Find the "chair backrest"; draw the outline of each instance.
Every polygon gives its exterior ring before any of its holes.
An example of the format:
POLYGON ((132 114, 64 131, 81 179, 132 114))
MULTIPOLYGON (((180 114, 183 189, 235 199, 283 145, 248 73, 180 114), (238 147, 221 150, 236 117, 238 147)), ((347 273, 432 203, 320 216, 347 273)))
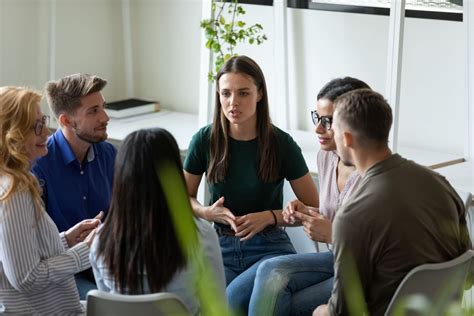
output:
POLYGON ((466 216, 467 216, 466 220, 470 237, 471 237, 471 240, 474 244, 474 224, 471 213, 471 206, 473 202, 472 198, 472 194, 469 192, 464 191, 460 190, 456 190, 457 193, 463 201, 465 205, 466 209, 466 216))
MULTIPOLYGON (((455 302, 461 302, 466 279, 474 264, 474 250, 469 250, 460 256, 450 261, 434 264, 424 264, 414 268, 405 276, 394 294, 385 314, 387 316, 395 315, 395 311, 401 307, 403 308, 409 298, 414 296, 423 297, 425 301, 430 303, 430 315, 444 315, 448 307, 455 302)), ((403 315, 409 316, 416 315, 427 315, 427 311, 420 312, 411 309, 407 305, 403 315)))
POLYGON ((114 294, 96 290, 90 290, 87 295, 87 316, 113 316, 138 315, 142 316, 155 315, 153 316, 169 315, 186 316, 191 314, 179 297, 171 293, 159 293, 140 295, 128 295, 114 294))
POLYGON ((467 211, 470 207, 472 203, 472 194, 469 192, 460 190, 456 190, 457 193, 464 203, 467 211))

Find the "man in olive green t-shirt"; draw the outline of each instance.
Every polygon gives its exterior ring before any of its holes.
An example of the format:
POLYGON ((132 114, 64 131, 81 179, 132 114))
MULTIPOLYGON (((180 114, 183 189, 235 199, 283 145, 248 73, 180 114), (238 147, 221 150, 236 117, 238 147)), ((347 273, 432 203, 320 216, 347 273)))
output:
MULTIPOLYGON (((362 293, 369 315, 384 315, 390 301, 403 277, 413 268, 424 263, 436 263, 450 260, 460 255, 472 247, 466 226, 466 211, 462 201, 445 178, 435 172, 403 158, 397 154, 392 154, 388 146, 389 133, 392 122, 392 113, 390 107, 381 95, 370 90, 362 89, 345 94, 336 100, 333 127, 338 154, 346 165, 354 165, 362 177, 358 188, 347 202, 337 211, 333 226, 333 233, 335 264, 335 274, 332 295, 328 303, 317 308, 312 315, 347 315, 354 304, 348 304, 346 297, 347 291, 354 282, 354 276, 359 279, 362 293)), ((347 294, 357 298, 360 293, 351 292, 347 294)))

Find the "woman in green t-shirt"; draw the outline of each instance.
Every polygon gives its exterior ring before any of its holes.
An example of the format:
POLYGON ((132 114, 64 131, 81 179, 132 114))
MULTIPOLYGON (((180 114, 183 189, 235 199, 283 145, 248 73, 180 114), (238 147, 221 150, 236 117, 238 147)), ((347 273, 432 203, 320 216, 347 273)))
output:
POLYGON ((288 134, 272 125, 269 113, 268 99, 265 79, 259 66, 247 56, 238 56, 230 59, 223 65, 217 76, 216 100, 213 123, 199 130, 192 139, 184 165, 184 172, 193 209, 197 216, 213 222, 219 237, 225 269, 227 286, 227 294, 230 306, 246 313, 258 265, 264 260, 276 256, 296 253, 286 233, 277 226, 285 224, 281 214, 283 199, 283 183, 285 178, 289 181, 297 198, 308 205, 318 207, 318 194, 299 147, 288 134), (210 196, 209 206, 203 206, 195 198, 204 172, 209 186, 210 196))

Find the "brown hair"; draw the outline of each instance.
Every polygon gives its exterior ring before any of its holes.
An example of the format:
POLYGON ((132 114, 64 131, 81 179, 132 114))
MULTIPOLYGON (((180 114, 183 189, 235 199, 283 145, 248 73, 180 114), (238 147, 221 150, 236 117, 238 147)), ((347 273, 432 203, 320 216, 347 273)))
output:
POLYGON ((390 130, 392 123, 392 111, 386 100, 378 93, 369 89, 359 89, 344 94, 335 100, 335 108, 338 113, 338 117, 341 121, 345 125, 358 136, 358 140, 366 144, 373 144, 378 146, 387 144, 390 130))
POLYGON ((34 133, 34 125, 36 121, 36 112, 41 100, 41 96, 37 91, 22 87, 16 87, 11 86, 0 88, 0 173, 5 175, 11 179, 11 184, 7 191, 0 196, 0 201, 7 200, 13 192, 29 191, 32 195, 37 211, 38 218, 42 213, 42 208, 41 189, 37 179, 30 173, 31 163, 25 145, 26 138, 32 133, 34 133))
MULTIPOLYGON (((228 60, 221 68, 216 77, 217 86, 218 86, 220 77, 227 73, 241 73, 251 77, 262 96, 260 100, 257 104, 257 125, 258 159, 258 172, 259 178, 266 182, 275 181, 278 177, 278 159, 275 132, 270 119, 268 97, 264 75, 257 63, 247 56, 235 56, 228 60)), ((223 112, 219 97, 219 87, 217 87, 215 101, 215 106, 214 115, 211 133, 210 159, 207 178, 210 183, 216 183, 224 180, 228 170, 229 158, 229 123, 223 112)))
POLYGON ((60 79, 56 81, 51 81, 46 84, 45 90, 48 103, 51 109, 57 118, 63 113, 74 114, 81 104, 81 98, 90 94, 101 91, 107 83, 107 81, 95 75, 83 74, 73 74, 60 79))

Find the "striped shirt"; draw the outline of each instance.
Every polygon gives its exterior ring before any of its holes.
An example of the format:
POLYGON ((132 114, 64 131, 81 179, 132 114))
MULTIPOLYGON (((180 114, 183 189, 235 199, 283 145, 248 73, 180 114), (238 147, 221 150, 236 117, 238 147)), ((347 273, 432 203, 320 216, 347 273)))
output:
MULTIPOLYGON (((75 315, 83 312, 74 278, 74 274, 90 267, 88 245, 82 242, 72 248, 68 248, 64 233, 59 234, 57 227, 45 211, 38 221, 36 221, 36 208, 30 192, 15 192, 5 201, 0 201, 0 303, 5 309, 5 314, 18 315, 75 315)), ((1 197, 12 183, 6 176, 0 176, 0 195, 1 197)))

